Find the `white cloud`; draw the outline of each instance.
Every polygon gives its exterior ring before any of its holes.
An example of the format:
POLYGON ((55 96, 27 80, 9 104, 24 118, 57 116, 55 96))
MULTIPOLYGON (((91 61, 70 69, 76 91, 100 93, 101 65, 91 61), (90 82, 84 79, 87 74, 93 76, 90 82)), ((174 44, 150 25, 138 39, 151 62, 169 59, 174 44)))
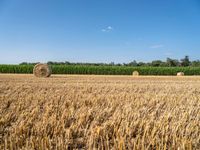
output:
POLYGON ((153 49, 160 48, 164 47, 164 45, 160 44, 156 44, 158 45, 153 45, 149 47, 153 49))
POLYGON ((107 27, 108 30, 112 30, 113 28, 110 26, 107 27))
POLYGON ((166 56, 170 56, 174 55, 170 52, 167 52, 163 54, 166 56))
POLYGON ((109 32, 113 30, 113 27, 111 26, 109 26, 100 30, 103 32, 109 32))

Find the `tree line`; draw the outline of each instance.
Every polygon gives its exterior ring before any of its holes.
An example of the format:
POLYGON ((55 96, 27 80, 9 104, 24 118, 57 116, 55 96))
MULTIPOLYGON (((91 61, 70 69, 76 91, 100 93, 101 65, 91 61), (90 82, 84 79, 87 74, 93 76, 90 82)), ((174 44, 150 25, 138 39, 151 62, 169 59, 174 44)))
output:
MULTIPOLYGON (((189 56, 185 56, 185 57, 179 60, 177 59, 167 58, 166 61, 158 60, 154 60, 151 62, 138 62, 135 60, 132 61, 128 63, 113 63, 115 62, 107 63, 73 63, 68 61, 62 62, 60 62, 48 61, 47 64, 52 65, 80 65, 97 66, 134 66, 132 67, 143 66, 160 67, 189 67, 187 66, 196 67, 200 67, 200 60, 198 60, 190 61, 189 56)), ((38 63, 39 62, 35 63, 23 62, 19 64, 22 65, 34 65, 38 63)))

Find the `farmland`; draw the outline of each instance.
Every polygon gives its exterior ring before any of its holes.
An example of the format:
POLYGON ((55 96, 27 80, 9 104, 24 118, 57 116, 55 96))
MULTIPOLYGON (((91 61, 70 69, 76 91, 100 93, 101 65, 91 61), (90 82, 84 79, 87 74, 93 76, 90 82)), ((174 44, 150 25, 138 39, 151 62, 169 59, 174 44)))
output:
POLYGON ((83 149, 93 149, 95 148, 108 149, 200 149, 200 77, 148 76, 141 76, 137 77, 127 76, 63 75, 53 75, 49 78, 37 78, 32 75, 14 74, 0 74, 0 149, 74 149, 78 148, 83 149))
MULTIPOLYGON (((185 75, 200 75, 200 67, 153 67, 149 66, 145 67, 140 67, 120 66, 102 66, 84 65, 49 65, 52 69, 53 74, 77 74, 96 75, 132 75, 133 71, 138 71, 140 75, 163 75, 167 76, 169 75, 173 75, 173 76, 177 74, 177 72, 184 72, 185 75)), ((0 73, 12 73, 21 74, 32 74, 34 65, 0 65, 0 73)))

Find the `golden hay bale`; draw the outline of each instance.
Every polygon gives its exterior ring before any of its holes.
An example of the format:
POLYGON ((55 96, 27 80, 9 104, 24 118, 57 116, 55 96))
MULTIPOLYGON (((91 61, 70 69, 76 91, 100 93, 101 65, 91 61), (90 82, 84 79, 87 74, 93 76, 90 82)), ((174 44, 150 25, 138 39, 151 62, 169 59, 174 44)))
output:
POLYGON ((139 76, 139 72, 137 71, 133 71, 132 75, 135 76, 139 76))
POLYGON ((47 64, 43 64, 39 63, 40 64, 37 64, 34 66, 33 73, 36 77, 50 77, 51 73, 52 73, 51 69, 47 64))
POLYGON ((177 76, 184 76, 184 72, 179 72, 178 71, 177 76))

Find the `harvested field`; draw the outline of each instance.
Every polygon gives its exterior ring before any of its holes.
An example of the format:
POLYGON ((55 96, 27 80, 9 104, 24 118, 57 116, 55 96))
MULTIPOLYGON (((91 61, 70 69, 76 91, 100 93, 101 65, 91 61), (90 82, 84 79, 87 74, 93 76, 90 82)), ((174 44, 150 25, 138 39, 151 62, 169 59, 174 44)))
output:
POLYGON ((49 78, 37 78, 32 75, 22 75, 0 74, 0 149, 92 149, 96 148, 107 149, 186 149, 200 149, 200 77, 147 77, 140 76, 136 77, 128 76, 103 76, 53 75, 49 78))

